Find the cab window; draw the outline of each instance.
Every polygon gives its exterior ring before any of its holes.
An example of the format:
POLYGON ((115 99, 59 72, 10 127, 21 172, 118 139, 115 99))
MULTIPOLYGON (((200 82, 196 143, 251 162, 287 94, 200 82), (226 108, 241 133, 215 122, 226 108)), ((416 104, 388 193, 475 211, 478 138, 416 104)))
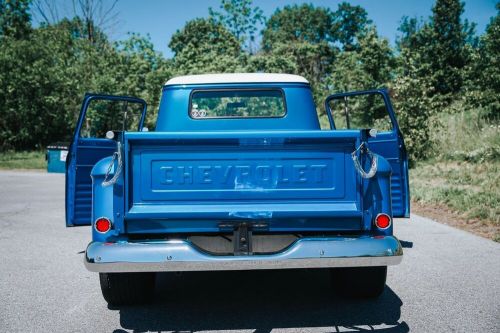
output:
POLYGON ((286 114, 285 100, 282 91, 278 89, 252 90, 243 90, 215 90, 193 91, 190 100, 189 114, 191 118, 196 119, 231 118, 259 118, 282 117, 286 114))

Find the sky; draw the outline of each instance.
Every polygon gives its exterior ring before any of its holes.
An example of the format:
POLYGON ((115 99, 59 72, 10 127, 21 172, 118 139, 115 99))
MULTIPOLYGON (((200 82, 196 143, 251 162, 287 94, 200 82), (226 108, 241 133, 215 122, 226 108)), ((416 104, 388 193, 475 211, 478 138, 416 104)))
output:
MULTIPOLYGON (((117 16, 116 24, 107 31, 113 40, 127 39, 127 32, 135 32, 144 35, 149 34, 156 50, 160 51, 167 57, 173 56, 168 44, 173 34, 184 26, 187 21, 195 18, 208 16, 208 8, 219 9, 220 0, 118 0, 115 9, 117 16)), ((436 0, 313 0, 309 1, 287 0, 253 0, 253 4, 261 8, 267 17, 271 16, 274 11, 287 5, 306 3, 311 3, 317 6, 328 7, 332 10, 336 10, 340 2, 346 1, 354 5, 361 5, 367 12, 369 17, 376 25, 379 35, 388 39, 394 45, 400 20, 404 16, 428 18, 432 13, 431 8, 436 0)), ((477 24, 477 33, 482 34, 491 17, 496 14, 495 4, 497 0, 465 0, 465 11, 462 17, 477 24)), ((67 6, 69 1, 61 1, 61 7, 67 6)))

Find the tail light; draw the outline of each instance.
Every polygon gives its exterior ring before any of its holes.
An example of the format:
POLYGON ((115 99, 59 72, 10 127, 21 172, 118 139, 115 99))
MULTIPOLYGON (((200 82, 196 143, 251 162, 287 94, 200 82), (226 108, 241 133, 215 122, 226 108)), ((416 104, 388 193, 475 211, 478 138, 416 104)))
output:
POLYGON ((100 233, 105 233, 109 231, 111 229, 112 225, 111 221, 107 218, 103 217, 101 217, 97 219, 94 224, 95 230, 100 233))
POLYGON ((377 215, 375 219, 375 225, 380 229, 386 229, 390 227, 392 223, 392 220, 390 216, 384 213, 381 213, 377 215))

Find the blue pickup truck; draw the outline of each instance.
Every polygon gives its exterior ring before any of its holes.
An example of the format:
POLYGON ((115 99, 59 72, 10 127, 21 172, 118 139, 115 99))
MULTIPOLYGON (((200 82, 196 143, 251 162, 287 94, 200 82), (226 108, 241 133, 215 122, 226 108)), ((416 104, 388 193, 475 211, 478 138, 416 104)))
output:
POLYGON ((147 107, 143 100, 131 97, 86 94, 67 159, 66 172, 66 226, 92 225, 92 240, 85 252, 84 262, 88 270, 99 273, 103 296, 109 304, 128 304, 148 301, 154 294, 156 272, 280 269, 330 269, 333 290, 346 296, 377 297, 384 290, 388 265, 396 265, 402 261, 402 245, 393 235, 393 217, 409 217, 408 163, 403 139, 386 90, 361 91, 331 95, 324 102, 329 128, 322 130, 309 81, 298 75, 257 73, 253 74, 212 74, 175 77, 164 84, 154 132, 144 127, 147 107))

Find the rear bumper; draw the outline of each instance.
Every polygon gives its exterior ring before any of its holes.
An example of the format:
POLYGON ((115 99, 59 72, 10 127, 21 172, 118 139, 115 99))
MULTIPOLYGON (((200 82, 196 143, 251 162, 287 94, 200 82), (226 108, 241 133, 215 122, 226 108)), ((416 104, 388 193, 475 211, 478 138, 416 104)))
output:
POLYGON ((403 253, 401 245, 395 237, 389 236, 367 237, 358 237, 300 238, 283 252, 267 255, 229 256, 210 255, 201 251, 190 242, 185 240, 173 240, 149 242, 127 242, 111 243, 91 242, 87 248, 84 261, 87 269, 96 272, 151 272, 174 271, 209 271, 232 270, 277 269, 344 267, 379 266, 397 265, 401 262, 403 253))

